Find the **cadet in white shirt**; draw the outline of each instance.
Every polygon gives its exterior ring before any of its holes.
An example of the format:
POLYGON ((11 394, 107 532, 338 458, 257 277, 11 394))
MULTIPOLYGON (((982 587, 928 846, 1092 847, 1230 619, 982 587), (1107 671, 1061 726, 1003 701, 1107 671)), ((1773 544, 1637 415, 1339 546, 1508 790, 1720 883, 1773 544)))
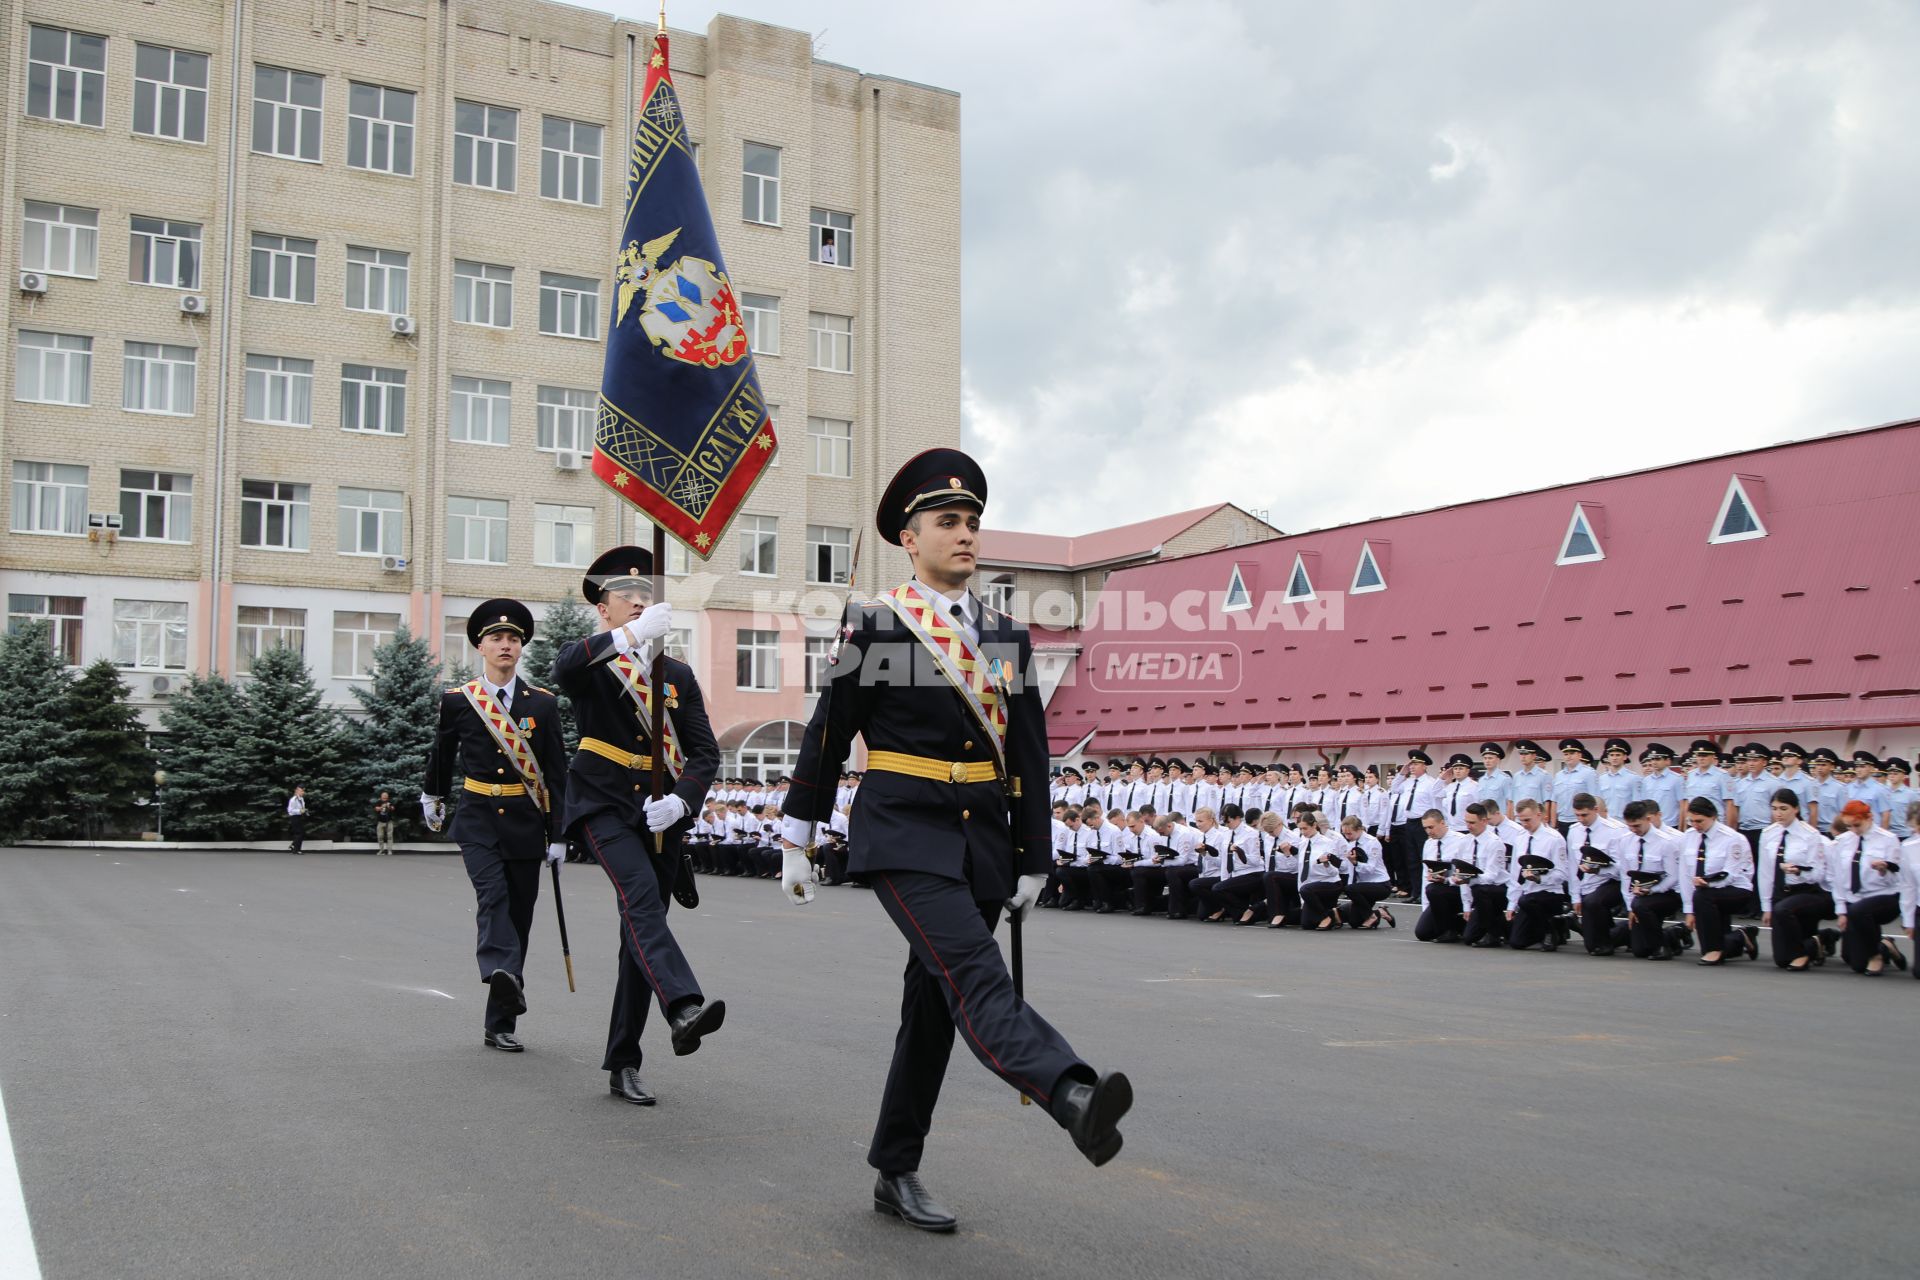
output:
POLYGON ((1323 829, 1324 816, 1316 811, 1302 812, 1297 827, 1301 865, 1299 884, 1301 902, 1301 928, 1310 931, 1329 931, 1341 924, 1337 904, 1345 889, 1350 870, 1344 840, 1323 829))
POLYGON ((1479 870, 1465 881, 1468 894, 1466 901, 1467 921, 1462 940, 1467 946, 1492 949, 1503 944, 1507 935, 1506 904, 1510 857, 1508 846, 1489 823, 1486 807, 1476 801, 1467 807, 1467 834, 1473 845, 1468 858, 1479 870))
MULTIPOLYGON (((1198 829, 1168 815, 1158 816, 1153 827, 1160 844, 1145 865, 1136 866, 1133 873, 1135 914, 1146 915, 1157 905, 1162 890, 1170 890, 1176 881, 1181 885, 1181 903, 1188 900, 1185 890, 1186 883, 1198 875, 1197 854, 1200 837, 1198 829)), ((1170 918, 1184 918, 1175 914, 1174 897, 1169 891, 1167 909, 1170 918)), ((1211 809, 1201 809, 1206 813, 1211 817, 1211 809)))
POLYGON ((1350 815, 1340 820, 1340 835, 1347 847, 1350 879, 1347 889, 1349 907, 1342 914, 1346 923, 1354 929, 1375 930, 1383 924, 1390 928, 1398 928, 1390 909, 1381 904, 1389 894, 1391 886, 1381 843, 1366 831, 1359 815, 1350 815))
POLYGON ((1734 927, 1733 919, 1758 908, 1753 886, 1754 862, 1751 846, 1735 829, 1719 821, 1720 808, 1714 801, 1701 795, 1688 801, 1686 845, 1692 856, 1693 901, 1685 922, 1694 931, 1702 953, 1697 963, 1704 966, 1724 965, 1727 951, 1758 960, 1757 931, 1734 927))
POLYGON ((1574 908, 1589 955, 1611 956, 1626 940, 1624 927, 1616 933, 1615 918, 1623 909, 1622 873, 1610 850, 1617 839, 1628 830, 1625 823, 1600 813, 1597 797, 1584 793, 1574 796, 1575 825, 1568 832, 1569 857, 1577 877, 1573 885, 1574 908))
POLYGON ((1855 800, 1843 805, 1838 814, 1847 831, 1831 845, 1830 866, 1837 921, 1842 934, 1842 956, 1856 974, 1880 976, 1889 961, 1905 969, 1904 955, 1882 936, 1882 927, 1901 916, 1904 868, 1900 864, 1902 849, 1891 833, 1873 825, 1872 809, 1866 802, 1855 800))
MULTIPOLYGON (((1170 883, 1169 888, 1178 905, 1169 911, 1169 918, 1185 918, 1193 909, 1187 899, 1189 893, 1201 903, 1198 910, 1204 913, 1211 909, 1211 891, 1223 876, 1232 833, 1215 820, 1215 814, 1203 811, 1196 815, 1196 827, 1202 835, 1198 850, 1198 875, 1176 886, 1170 883)), ((1240 814, 1239 806, 1227 805, 1222 810, 1222 815, 1230 815, 1231 823, 1238 825, 1240 814)))
POLYGON ((1269 851, 1267 873, 1263 878, 1263 888, 1270 928, 1300 925, 1299 873, 1301 868, 1299 850, 1305 842, 1298 833, 1287 829, 1282 815, 1276 809, 1263 817, 1263 823, 1270 818, 1275 825, 1272 829, 1275 839, 1269 851))
POLYGON ((1392 856, 1397 858, 1397 868, 1394 873, 1396 896, 1410 898, 1419 892, 1425 902, 1423 886, 1428 880, 1421 866, 1424 814, 1436 809, 1440 787, 1437 779, 1427 775, 1426 771, 1433 761, 1424 750, 1414 749, 1408 752, 1408 764, 1395 778, 1389 790, 1386 842, 1392 856))
POLYGON ((1817 933, 1821 922, 1835 913, 1828 868, 1829 840, 1801 816, 1799 795, 1792 787, 1778 787, 1770 800, 1771 823, 1761 832, 1757 884, 1763 923, 1772 927, 1771 946, 1775 967, 1799 973, 1825 962, 1825 952, 1817 933))
POLYGON ((1103 815, 1097 805, 1089 804, 1083 812, 1083 838, 1090 836, 1085 875, 1088 895, 1097 914, 1110 914, 1117 903, 1123 901, 1131 882, 1122 860, 1125 833, 1120 825, 1124 818, 1122 814, 1103 815))
POLYGON ((1268 824, 1278 827, 1277 816, 1263 811, 1256 823, 1245 821, 1244 816, 1237 824, 1229 823, 1234 828, 1231 853, 1225 876, 1213 892, 1212 899, 1224 914, 1235 917, 1235 923, 1241 925, 1253 924, 1257 918, 1253 904, 1262 898, 1267 865, 1273 841, 1268 824))
POLYGON ((1445 815, 1449 828, 1456 832, 1469 831, 1467 813, 1469 806, 1477 802, 1478 786, 1470 777, 1472 762, 1464 753, 1457 753, 1449 758, 1445 771, 1446 775, 1436 805, 1445 815))
POLYGON ((1626 886, 1630 925, 1630 944, 1636 957, 1652 960, 1671 960, 1675 952, 1668 944, 1664 927, 1666 918, 1682 910, 1691 911, 1692 877, 1684 863, 1678 833, 1654 824, 1661 811, 1658 801, 1642 799, 1629 804, 1624 817, 1629 829, 1612 850, 1626 886))
MULTIPOLYGON (((1168 791, 1168 812, 1190 814, 1198 810, 1197 791, 1198 763, 1196 763, 1192 781, 1184 770, 1170 773, 1170 783, 1168 791)), ((1169 762, 1171 769, 1181 764, 1178 760, 1169 762)))
POLYGON ((1442 812, 1428 808, 1419 821, 1425 836, 1424 846, 1417 846, 1418 864, 1422 866, 1422 913, 1415 927, 1415 939, 1425 942, 1459 942, 1465 928, 1463 878, 1474 866, 1472 841, 1467 835, 1451 831, 1442 812))
MULTIPOLYGON (((1529 799, 1516 802, 1514 818, 1522 833, 1522 842, 1515 847, 1507 893, 1508 946, 1519 951, 1538 944, 1544 952, 1554 952, 1567 941, 1569 935, 1560 918, 1570 905, 1570 888, 1575 880, 1575 869, 1569 865, 1567 840, 1548 823, 1539 802, 1529 799)), ((1570 796, 1569 811, 1574 807, 1570 796)))

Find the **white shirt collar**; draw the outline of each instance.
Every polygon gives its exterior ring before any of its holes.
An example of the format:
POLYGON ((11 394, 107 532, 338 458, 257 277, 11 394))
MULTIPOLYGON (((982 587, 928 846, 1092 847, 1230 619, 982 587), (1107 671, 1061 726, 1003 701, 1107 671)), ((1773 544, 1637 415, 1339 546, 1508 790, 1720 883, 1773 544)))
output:
POLYGON ((968 626, 977 630, 979 625, 980 607, 969 591, 964 589, 958 598, 950 597, 935 590, 915 577, 913 581, 917 590, 935 602, 945 616, 954 617, 953 606, 959 605, 961 620, 968 626))
POLYGON ((490 695, 510 701, 516 678, 511 676, 504 686, 494 684, 482 673, 481 680, 490 695))

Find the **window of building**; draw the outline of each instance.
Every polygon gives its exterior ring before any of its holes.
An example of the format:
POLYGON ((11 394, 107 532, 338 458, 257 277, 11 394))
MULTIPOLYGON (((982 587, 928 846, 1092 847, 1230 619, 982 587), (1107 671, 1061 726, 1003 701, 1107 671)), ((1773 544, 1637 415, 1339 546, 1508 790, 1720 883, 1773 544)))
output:
POLYGON ((510 443, 511 387, 506 381, 455 375, 452 380, 449 408, 450 440, 458 442, 505 446, 510 443))
POLYGON ((690 662, 690 654, 692 647, 692 629, 687 627, 674 627, 669 629, 664 638, 666 655, 682 662, 690 662))
POLYGON ((492 327, 510 328, 512 324, 512 267, 502 265, 456 260, 454 266, 453 310, 455 322, 492 327))
POLYGON ((410 255, 404 251, 347 246, 346 309, 398 315, 407 315, 410 255))
POLYGON ((598 280, 542 271, 540 298, 540 332, 550 335, 593 340, 597 337, 598 280))
POLYGON ((129 278, 133 283, 188 290, 199 289, 202 254, 202 225, 194 222, 133 215, 131 219, 129 278))
POLYGON ((133 132, 139 135, 197 143, 205 142, 209 59, 205 54, 137 42, 135 62, 133 132))
POLYGON ((45 404, 84 406, 90 404, 92 338, 85 336, 22 330, 18 334, 15 399, 22 401, 45 404))
POLYGON ((793 721, 780 720, 764 724, 753 730, 736 752, 729 753, 726 770, 731 775, 769 783, 782 776, 790 776, 798 766, 799 748, 806 726, 793 721))
POLYGON ((599 125, 546 115, 542 123, 541 196, 548 198, 596 206, 600 204, 602 140, 603 128, 599 125))
POLYGON ((7 630, 9 634, 15 634, 31 623, 44 622, 49 626, 51 648, 66 666, 80 666, 85 598, 22 594, 8 594, 7 630))
POLYGON ((743 220, 750 222, 777 226, 780 221, 780 148, 752 142, 745 142, 743 158, 743 220))
POLYGON ((1297 553, 1288 581, 1284 602, 1289 603, 1309 601, 1315 598, 1314 591, 1307 568, 1301 555, 1297 553))
POLYGON ((183 542, 191 540, 192 476, 185 474, 123 469, 120 473, 120 509, 123 539, 183 542))
POLYGON ((252 130, 252 150, 257 153, 315 163, 320 161, 322 125, 323 76, 260 64, 255 64, 252 130))
POLYGON ((1011 615, 1015 585, 1014 574, 997 574, 985 579, 980 592, 982 603, 988 608, 1003 614, 1011 615))
POLYGON ((810 694, 820 693, 826 686, 829 668, 828 661, 834 640, 834 636, 806 636, 805 641, 805 693, 810 694))
POLYGON ((739 519, 740 555, 740 570, 744 575, 773 576, 777 571, 777 516, 745 515, 739 519))
POLYGON ((1363 543, 1349 594, 1360 594, 1384 590, 1386 585, 1384 577, 1370 544, 1363 543))
POLYGON ((313 364, 312 360, 249 353, 245 359, 245 394, 244 417, 250 421, 273 424, 307 427, 312 425, 312 400, 313 364))
POLYGON ((311 304, 315 301, 315 283, 317 244, 315 240, 255 232, 251 237, 249 295, 258 298, 311 304))
POLYGON ((851 269, 854 265, 854 245, 852 225, 852 215, 813 207, 810 213, 809 261, 816 264, 851 269))
MULTIPOLYGON (((686 576, 690 570, 690 553, 686 546, 670 533, 665 539, 666 555, 663 571, 666 576, 686 576)), ((655 526, 645 515, 635 512, 634 539, 637 545, 650 547, 655 526)))
POLYGON ((284 647, 303 655, 306 614, 302 609, 242 605, 237 611, 236 650, 236 671, 241 674, 250 673, 255 661, 273 648, 284 647))
POLYGON ((38 118, 101 127, 104 121, 104 77, 107 38, 36 24, 29 27, 27 115, 38 118))
POLYGON ((465 679, 481 674, 483 664, 477 651, 467 639, 465 632, 467 619, 463 617, 445 617, 443 621, 442 649, 441 658, 448 679, 465 679))
POLYGON ((592 507, 535 503, 535 562, 540 566, 585 568, 596 553, 594 545, 594 512, 592 507))
POLYGON ((812 445, 812 475, 846 478, 851 476, 851 422, 810 416, 807 420, 809 437, 812 445))
POLYGON ((406 427, 406 393, 407 371, 356 364, 342 364, 341 423, 344 431, 396 435, 404 434, 406 427))
POLYGON ((348 124, 348 167, 400 176, 411 176, 413 171, 415 95, 412 91, 350 81, 348 124))
MULTIPOLYGON (((777 427, 780 410, 780 405, 768 403, 765 407, 765 411, 768 424, 777 427)), ((768 457, 767 466, 771 468, 780 466, 780 457, 783 450, 777 438, 776 443, 768 457)))
POLYGON ((1598 561, 1604 559, 1604 552, 1597 535, 1584 509, 1580 504, 1576 504, 1555 563, 1563 565, 1598 561))
POLYGON ((310 488, 304 484, 268 481, 243 480, 241 487, 241 543, 243 547, 287 551, 307 551, 309 546, 310 488))
POLYGON ((1715 544, 1761 538, 1768 534, 1761 520, 1758 506, 1739 475, 1731 477, 1713 526, 1714 531, 1708 542, 1715 544))
POLYGON ((364 612, 335 612, 333 616, 333 676, 344 679, 365 679, 371 677, 373 669, 373 649, 390 641, 400 625, 400 615, 396 613, 364 612))
POLYGON ((511 109, 455 100, 454 180, 456 184, 508 192, 515 191, 518 112, 511 109))
POLYGON ((1226 611, 1235 611, 1249 609, 1252 603, 1250 594, 1238 566, 1232 566, 1222 608, 1226 611))
POLYGON ((537 392, 537 451, 557 451, 590 452, 593 443, 597 397, 595 392, 582 389, 541 386, 537 392))
POLYGON ((352 556, 398 556, 403 554, 403 496, 400 492, 343 487, 338 490, 339 518, 337 547, 340 554, 352 556))
POLYGON ((808 524, 807 529, 807 582, 824 585, 847 585, 850 568, 852 536, 849 528, 808 524))
POLYGON ((97 278, 98 240, 98 210, 89 208, 29 200, 25 202, 21 258, 23 269, 55 275, 90 279, 97 278))
POLYGON ((736 632, 736 688, 745 691, 777 691, 779 687, 779 632, 775 630, 742 630, 736 632))
POLYGON ((123 408, 131 412, 185 416, 194 413, 197 351, 191 347, 129 341, 124 344, 123 408))
POLYGON ((852 317, 812 311, 809 315, 809 326, 811 341, 811 368, 846 373, 852 372, 852 317))
POLYGON ((80 465, 34 462, 15 460, 12 471, 11 531, 15 532, 82 536, 86 529, 88 486, 88 468, 80 465))
POLYGON ((779 297, 752 293, 740 293, 740 303, 743 322, 749 342, 749 350, 758 355, 778 356, 780 346, 779 297))
POLYGON ((117 599, 113 603, 113 662, 119 667, 137 670, 186 670, 188 606, 185 602, 117 599))
POLYGON ((465 563, 506 564, 509 506, 508 501, 454 496, 448 498, 448 523, 447 554, 450 561, 465 563))

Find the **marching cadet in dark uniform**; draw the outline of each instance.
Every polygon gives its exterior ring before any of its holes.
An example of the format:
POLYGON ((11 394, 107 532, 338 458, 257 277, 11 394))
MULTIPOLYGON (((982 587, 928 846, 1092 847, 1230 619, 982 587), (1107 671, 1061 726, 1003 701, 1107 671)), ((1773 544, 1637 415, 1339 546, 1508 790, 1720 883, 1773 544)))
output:
POLYGON ((974 460, 958 450, 935 448, 910 459, 887 487, 877 513, 878 531, 912 557, 915 579, 861 608, 843 631, 846 643, 803 739, 786 808, 784 894, 794 904, 813 900, 804 843, 828 802, 817 781, 844 761, 856 733, 866 742, 868 775, 853 812, 851 869, 866 876, 909 946, 901 1021, 868 1161, 878 1172, 873 1206, 925 1231, 952 1231, 956 1219, 933 1199, 917 1174, 957 1026, 980 1063, 1047 1109, 1092 1163, 1103 1165, 1121 1149, 1118 1122, 1132 1103, 1131 1085, 1121 1072, 1098 1073, 1017 993, 992 932, 1005 907, 1024 918, 1045 883, 1050 847, 1046 784, 1048 757, 1040 689, 1024 678, 1032 655, 1027 628, 983 606, 966 588, 977 562, 979 520, 987 497, 986 478, 974 460))
POLYGON ((652 603, 651 554, 629 545, 608 550, 589 567, 582 584, 583 596, 597 609, 603 629, 562 649, 554 661, 554 679, 570 697, 581 738, 571 765, 565 830, 587 845, 614 885, 621 919, 620 962, 603 1068, 610 1073, 609 1092, 632 1104, 653 1105, 655 1098, 640 1081, 641 1039, 651 999, 659 999, 676 1057, 692 1053, 725 1019, 724 1001, 707 1002, 665 917, 671 895, 690 907, 696 903, 690 875, 683 880, 681 843, 717 771, 719 755, 695 677, 687 665, 670 657, 664 659, 666 759, 671 786, 659 800, 651 800, 652 659, 671 624, 670 605, 652 603))
POLYGON ((491 599, 480 605, 467 621, 466 635, 485 663, 484 675, 442 693, 435 740, 427 758, 421 805, 428 825, 437 832, 445 820, 445 799, 455 772, 463 777, 465 794, 456 809, 452 831, 476 894, 477 957, 482 980, 490 987, 484 1021, 484 1044, 509 1053, 524 1050, 514 1033, 518 1016, 526 1011, 523 978, 529 932, 537 900, 542 859, 556 863, 565 853, 556 817, 566 797, 566 758, 557 698, 515 675, 522 647, 534 634, 534 620, 526 606, 512 599, 491 599))

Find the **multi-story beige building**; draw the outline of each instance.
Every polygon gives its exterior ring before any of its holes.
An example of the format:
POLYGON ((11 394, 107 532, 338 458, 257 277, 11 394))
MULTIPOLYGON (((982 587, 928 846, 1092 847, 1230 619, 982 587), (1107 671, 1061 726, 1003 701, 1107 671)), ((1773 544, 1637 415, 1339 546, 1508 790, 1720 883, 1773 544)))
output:
MULTIPOLYGON (((187 672, 243 673, 274 640, 298 643, 331 698, 345 703, 376 642, 403 625, 432 640, 455 669, 472 663, 459 624, 481 598, 506 593, 538 606, 577 594, 580 568, 607 544, 651 538, 649 527, 587 471, 624 193, 624 156, 653 30, 588 10, 530 0, 312 0, 295 5, 216 0, 0 0, 0 196, 7 396, 0 400, 0 465, 9 477, 0 571, 10 622, 47 616, 69 661, 116 660, 149 714, 187 672)), ((805 632, 771 605, 810 589, 844 594, 850 549, 892 471, 915 451, 959 441, 959 99, 950 93, 814 60, 807 34, 720 16, 703 35, 675 34, 671 66, 782 447, 709 561, 669 555, 681 631, 733 769, 776 770, 790 760, 809 701, 805 632)), ((904 556, 868 537, 857 577, 863 590, 906 573, 904 556)))

